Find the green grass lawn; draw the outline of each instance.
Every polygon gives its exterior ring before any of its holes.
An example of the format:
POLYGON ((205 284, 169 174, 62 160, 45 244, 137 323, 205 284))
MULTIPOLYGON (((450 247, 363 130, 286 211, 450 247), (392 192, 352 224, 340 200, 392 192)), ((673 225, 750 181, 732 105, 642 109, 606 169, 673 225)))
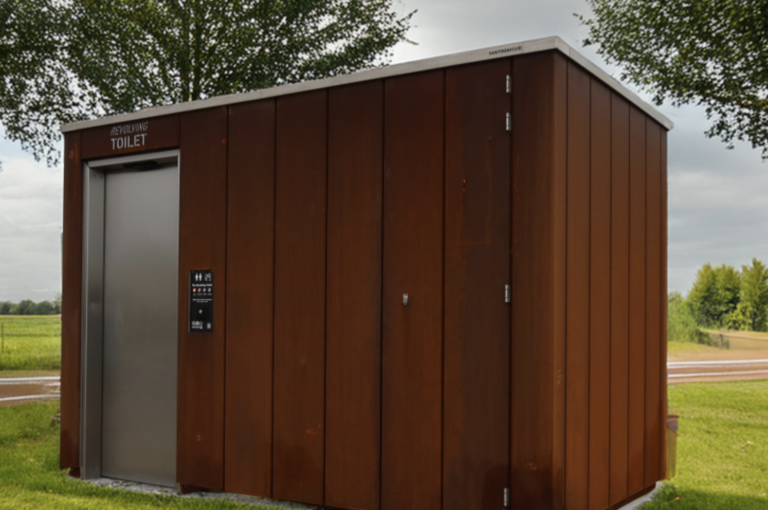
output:
POLYGON ((17 370, 31 371, 42 370, 61 370, 61 316, 55 316, 0 316, 0 322, 3 326, 4 332, 4 346, 0 347, 0 371, 17 370))
POLYGON ((677 475, 662 492, 657 500, 643 506, 643 510, 667 509, 690 510, 768 510, 768 381, 686 384, 669 387, 669 411, 680 415, 677 460, 677 475))
POLYGON ((145 494, 94 486, 71 478, 58 468, 59 426, 51 422, 58 409, 58 403, 47 402, 0 408, 0 509, 60 510, 75 509, 85 510, 178 508, 183 509, 247 509, 278 510, 273 507, 253 506, 222 500, 207 500, 145 494))

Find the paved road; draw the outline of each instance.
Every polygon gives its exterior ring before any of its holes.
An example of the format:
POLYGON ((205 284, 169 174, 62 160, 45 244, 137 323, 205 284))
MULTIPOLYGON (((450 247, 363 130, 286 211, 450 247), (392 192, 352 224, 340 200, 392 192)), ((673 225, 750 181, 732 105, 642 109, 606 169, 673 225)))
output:
POLYGON ((761 379, 768 379, 768 359, 755 359, 751 360, 724 360, 702 361, 672 362, 667 363, 669 384, 685 382, 718 381, 727 381, 761 379))
POLYGON ((58 376, 52 376, 48 377, 38 377, 6 378, 0 379, 0 406, 5 406, 50 399, 56 399, 60 397, 59 390, 60 385, 58 376))
MULTIPOLYGON (((674 384, 687 382, 726 381, 764 379, 768 379, 768 359, 754 359, 750 360, 719 360, 672 362, 668 362, 668 384, 674 384)), ((19 404, 39 400, 59 398, 59 376, 50 376, 48 377, 30 377, 6 379, 0 379, 0 406, 19 404)))

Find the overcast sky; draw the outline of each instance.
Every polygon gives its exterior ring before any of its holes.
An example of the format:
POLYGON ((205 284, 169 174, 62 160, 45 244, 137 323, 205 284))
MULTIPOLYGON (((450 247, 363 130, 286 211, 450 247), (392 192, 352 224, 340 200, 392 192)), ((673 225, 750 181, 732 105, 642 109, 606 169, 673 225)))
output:
MULTIPOLYGON (((768 166, 761 161, 761 153, 744 144, 728 151, 720 140, 706 138, 703 133, 709 127, 703 109, 696 107, 674 108, 662 105, 659 110, 676 124, 669 136, 669 290, 688 291, 699 267, 706 262, 739 266, 749 263, 754 256, 768 263, 768 166)), ((589 6, 582 0, 394 0, 396 9, 402 14, 417 9, 409 38, 417 44, 400 44, 395 49, 393 61, 397 63, 537 38, 557 35, 601 67, 616 75, 617 70, 606 65, 591 47, 581 47, 586 31, 572 13, 589 14, 589 6)), ((21 151, 16 144, 2 139, 0 143, 0 159, 4 167, 0 175, 0 300, 53 299, 60 288, 63 172, 59 169, 49 169, 21 151)))

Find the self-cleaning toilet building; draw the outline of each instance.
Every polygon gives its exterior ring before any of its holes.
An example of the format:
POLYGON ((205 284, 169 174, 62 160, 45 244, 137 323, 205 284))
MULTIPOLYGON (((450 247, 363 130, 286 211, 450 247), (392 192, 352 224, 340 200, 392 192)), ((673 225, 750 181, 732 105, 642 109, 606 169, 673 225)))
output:
POLYGON ((638 497, 664 478, 666 399, 666 172, 668 120, 559 39, 548 38, 376 69, 351 75, 140 111, 65 126, 65 184, 61 465, 82 478, 111 477, 195 490, 227 491, 351 510, 609 509, 638 497))

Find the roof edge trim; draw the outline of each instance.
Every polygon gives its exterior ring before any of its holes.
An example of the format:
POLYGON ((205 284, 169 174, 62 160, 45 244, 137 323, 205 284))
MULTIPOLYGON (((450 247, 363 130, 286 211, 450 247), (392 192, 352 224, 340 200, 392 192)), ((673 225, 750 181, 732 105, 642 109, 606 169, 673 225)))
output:
POLYGON ((103 117, 63 125, 60 129, 62 133, 174 114, 252 101, 321 89, 380 79, 507 57, 553 50, 559 51, 581 66, 669 130, 674 127, 674 123, 617 80, 580 54, 559 37, 551 37, 508 44, 376 68, 345 75, 241 93, 219 96, 201 100, 145 109, 129 113, 103 117))

